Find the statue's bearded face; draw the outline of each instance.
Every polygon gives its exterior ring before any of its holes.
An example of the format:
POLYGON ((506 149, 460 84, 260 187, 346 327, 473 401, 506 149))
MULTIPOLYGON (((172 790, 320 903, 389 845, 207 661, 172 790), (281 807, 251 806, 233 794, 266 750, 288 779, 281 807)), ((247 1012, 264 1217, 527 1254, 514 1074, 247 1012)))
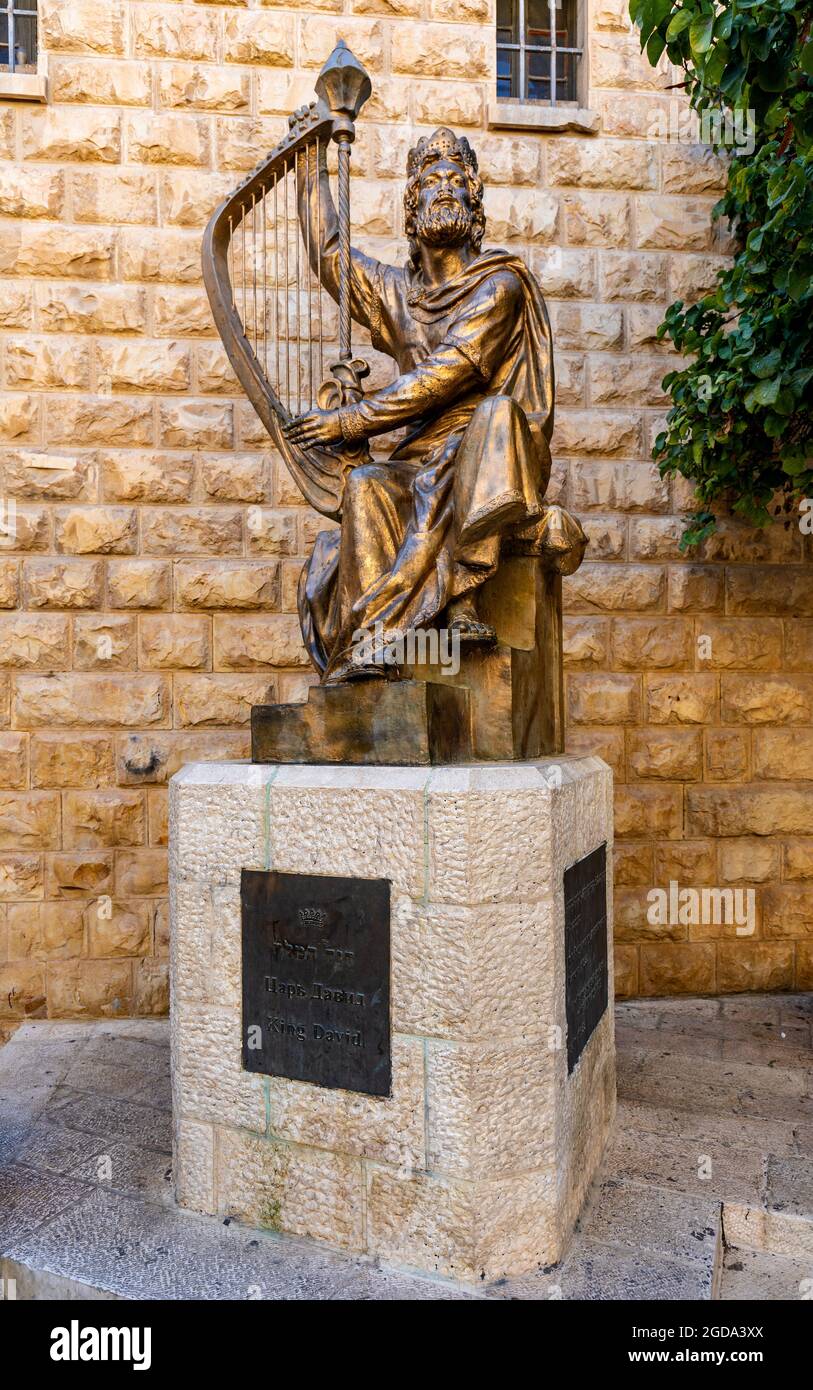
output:
POLYGON ((441 159, 427 166, 420 179, 416 217, 416 232, 419 239, 432 246, 460 246, 471 238, 473 222, 469 183, 464 171, 458 164, 446 159, 441 159))

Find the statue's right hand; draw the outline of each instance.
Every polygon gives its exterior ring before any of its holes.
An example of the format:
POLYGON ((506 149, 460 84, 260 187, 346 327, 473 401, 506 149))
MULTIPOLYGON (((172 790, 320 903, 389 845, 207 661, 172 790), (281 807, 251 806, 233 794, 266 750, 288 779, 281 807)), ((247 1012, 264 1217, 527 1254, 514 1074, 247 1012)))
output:
POLYGON ((289 441, 304 449, 317 445, 325 447, 341 442, 344 438, 338 410, 323 410, 317 408, 290 421, 282 426, 283 432, 289 441))

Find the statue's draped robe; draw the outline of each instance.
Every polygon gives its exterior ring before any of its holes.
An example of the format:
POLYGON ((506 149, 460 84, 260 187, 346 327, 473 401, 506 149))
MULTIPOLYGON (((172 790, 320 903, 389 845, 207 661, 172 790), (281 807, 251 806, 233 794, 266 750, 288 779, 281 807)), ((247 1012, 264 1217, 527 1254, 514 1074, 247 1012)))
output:
MULTIPOLYGON (((451 599, 472 591, 495 572, 504 531, 538 518, 549 475, 554 388, 550 326, 540 289, 522 261, 504 250, 486 250, 443 286, 427 290, 411 269, 386 266, 353 250, 351 314, 371 332, 373 346, 395 358, 400 376, 353 408, 352 423, 369 435, 409 427, 405 439, 386 462, 360 465, 349 474, 344 496, 341 529, 320 533, 299 584, 299 611, 305 643, 324 679, 341 679, 352 667, 354 632, 429 627, 451 599)), ((335 233, 329 225, 323 229, 322 272, 326 287, 335 293, 335 233)))

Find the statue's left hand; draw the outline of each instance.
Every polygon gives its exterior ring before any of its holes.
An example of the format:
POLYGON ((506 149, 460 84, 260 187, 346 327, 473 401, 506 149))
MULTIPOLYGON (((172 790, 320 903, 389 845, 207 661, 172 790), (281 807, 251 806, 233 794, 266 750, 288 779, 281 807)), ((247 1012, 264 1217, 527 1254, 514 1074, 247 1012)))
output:
POLYGON ((317 408, 292 420, 283 427, 283 431, 289 441, 303 448, 315 445, 330 446, 342 441, 343 435, 338 410, 322 410, 317 408))

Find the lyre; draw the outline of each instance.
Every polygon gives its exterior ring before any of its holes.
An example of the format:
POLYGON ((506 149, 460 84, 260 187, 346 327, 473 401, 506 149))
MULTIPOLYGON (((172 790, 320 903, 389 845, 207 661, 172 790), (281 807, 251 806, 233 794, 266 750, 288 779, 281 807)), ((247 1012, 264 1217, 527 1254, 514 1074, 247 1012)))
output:
POLYGON ((288 117, 288 135, 215 211, 205 231, 203 246, 203 276, 215 323, 237 377, 306 500, 323 515, 339 520, 346 473, 367 456, 366 443, 304 450, 288 441, 280 426, 317 405, 329 408, 360 401, 368 364, 352 355, 350 305, 350 155, 358 112, 371 93, 370 77, 341 40, 315 81, 316 100, 288 117), (320 150, 335 140, 338 155, 338 322, 334 325, 327 317, 329 298, 322 289, 318 247, 311 249, 309 223, 300 236, 298 209, 303 187, 307 190, 312 159, 317 179, 320 150), (329 365, 333 380, 325 380, 324 359, 336 343, 339 359, 329 365))

